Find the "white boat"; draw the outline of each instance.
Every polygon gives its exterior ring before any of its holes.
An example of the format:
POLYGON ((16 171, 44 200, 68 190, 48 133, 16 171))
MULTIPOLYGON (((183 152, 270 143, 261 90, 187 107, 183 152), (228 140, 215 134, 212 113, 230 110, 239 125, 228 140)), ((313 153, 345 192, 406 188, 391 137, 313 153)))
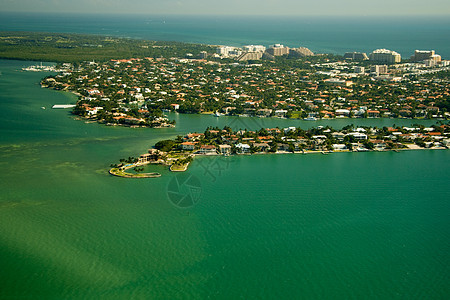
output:
POLYGON ((77 105, 70 104, 62 105, 56 104, 58 105, 54 105, 53 104, 52 109, 63 109, 72 108, 76 106, 77 105))
POLYGON ((40 108, 45 110, 47 108, 44 107, 42 107, 40 108))
POLYGON ((308 117, 303 120, 311 121, 315 121, 318 119, 312 116, 308 116, 308 117))

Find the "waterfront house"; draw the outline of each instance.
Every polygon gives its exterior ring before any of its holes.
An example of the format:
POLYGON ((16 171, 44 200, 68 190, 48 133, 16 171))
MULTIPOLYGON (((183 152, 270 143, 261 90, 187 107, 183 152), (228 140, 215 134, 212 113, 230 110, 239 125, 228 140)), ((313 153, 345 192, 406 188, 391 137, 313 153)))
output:
POLYGON ((371 140, 369 141, 373 143, 374 150, 376 150, 380 151, 385 150, 386 146, 386 142, 382 140, 371 140))
POLYGON ((279 143, 277 145, 277 150, 280 152, 288 152, 289 150, 289 144, 279 143))
POLYGON ((256 112, 257 116, 270 117, 270 116, 272 113, 272 109, 258 109, 256 112))
POLYGON ((152 162, 151 156, 152 158, 151 154, 147 153, 148 154, 142 154, 138 159, 138 163, 141 164, 145 164, 150 162, 151 160, 152 162))
POLYGON ((200 154, 206 155, 210 155, 217 154, 216 147, 217 146, 211 145, 203 145, 199 148, 201 149, 197 152, 200 154))
POLYGON ((283 129, 285 134, 286 134, 290 132, 294 132, 296 129, 296 127, 288 127, 283 129))
POLYGON ((345 144, 333 144, 332 146, 334 151, 340 151, 347 150, 347 148, 345 144))
POLYGON ((448 148, 450 147, 450 138, 446 138, 448 139, 443 139, 442 142, 443 145, 448 148))
POLYGON ((219 145, 219 153, 224 155, 228 155, 231 154, 231 146, 229 145, 219 145))
POLYGON ((369 118, 379 118, 380 116, 380 111, 376 110, 367 110, 367 114, 369 118))
POLYGON ((242 143, 240 143, 236 145, 236 149, 237 148, 239 153, 250 153, 250 145, 242 143))
POLYGON ((270 149, 270 145, 267 143, 254 143, 253 146, 257 148, 259 152, 266 152, 270 149))
POLYGON ((181 143, 181 146, 182 150, 186 150, 190 151, 194 150, 195 146, 195 143, 191 142, 185 142, 181 143))
POLYGON ((279 109, 281 110, 276 110, 274 113, 276 117, 280 117, 284 118, 286 115, 288 111, 283 109, 279 109))

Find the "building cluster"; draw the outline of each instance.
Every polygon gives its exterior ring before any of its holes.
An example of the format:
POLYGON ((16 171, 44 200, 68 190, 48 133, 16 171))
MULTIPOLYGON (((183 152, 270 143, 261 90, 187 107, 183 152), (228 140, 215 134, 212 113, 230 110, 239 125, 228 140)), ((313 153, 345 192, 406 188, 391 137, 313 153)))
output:
MULTIPOLYGON (((344 59, 356 61, 360 61, 369 60, 374 62, 381 63, 393 64, 401 62, 401 55, 397 52, 385 49, 375 49, 368 57, 366 53, 358 52, 346 52, 344 55, 344 59)), ((434 50, 415 50, 414 54, 411 56, 410 61, 413 62, 421 62, 428 66, 435 66, 441 62, 441 55, 436 54, 434 50)))
MULTIPOLYGON (((450 69, 446 60, 431 67, 422 62, 390 64, 360 62, 322 54, 303 59, 285 60, 280 64, 264 61, 258 64, 231 62, 222 63, 215 60, 176 58, 158 59, 154 58, 114 60, 102 63, 86 62, 76 67, 66 67, 63 73, 45 78, 42 82, 43 87, 72 91, 81 97, 73 111, 81 116, 109 124, 119 124, 133 126, 171 126, 163 114, 163 109, 185 113, 207 113, 219 115, 233 115, 267 117, 316 119, 323 118, 367 118, 390 117, 413 118, 449 118, 450 86, 448 76, 450 69)), ((418 59, 422 59, 422 51, 416 55, 418 59)), ((428 58, 435 56, 434 52, 430 52, 428 58)), ((278 49, 283 45, 273 45, 278 49)), ((248 47, 254 50, 258 46, 248 47)))
POLYGON ((434 50, 425 51, 419 50, 415 50, 415 54, 411 56, 411 61, 414 62, 421 62, 425 63, 426 66, 434 66, 441 62, 441 56, 437 54, 436 55, 434 50))
POLYGON ((285 46, 281 44, 275 44, 267 48, 262 45, 247 45, 242 47, 242 48, 226 46, 218 46, 216 56, 223 58, 233 58, 238 61, 259 60, 263 58, 273 59, 273 57, 280 56, 289 56, 298 58, 299 57, 314 56, 313 52, 307 48, 303 47, 295 48, 290 48, 285 46))
MULTIPOLYGON (((246 130, 233 131, 228 127, 222 129, 216 128, 209 128, 203 133, 190 133, 172 142, 172 151, 202 155, 229 155, 234 154, 303 152, 312 151, 379 151, 403 149, 411 149, 432 148, 447 149, 450 145, 450 125, 436 125, 429 127, 386 127, 382 128, 370 127, 360 127, 356 128, 350 125, 340 130, 321 126, 307 130, 295 127, 279 128, 262 128, 256 131, 246 130)), ((148 154, 144 154, 140 159, 146 159, 155 153, 155 149, 150 149, 148 154)))

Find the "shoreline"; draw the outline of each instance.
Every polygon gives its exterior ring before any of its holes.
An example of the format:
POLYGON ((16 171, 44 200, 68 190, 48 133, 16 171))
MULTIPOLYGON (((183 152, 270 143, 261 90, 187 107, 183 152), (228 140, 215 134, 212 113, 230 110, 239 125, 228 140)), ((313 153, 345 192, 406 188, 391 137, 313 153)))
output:
MULTIPOLYGON (((318 154, 327 155, 332 153, 373 152, 399 152, 405 150, 448 150, 450 146, 450 125, 443 124, 438 126, 410 128, 406 127, 384 127, 380 129, 373 127, 360 127, 356 128, 352 126, 337 130, 330 127, 320 127, 304 130, 299 127, 277 128, 263 128, 253 131, 245 129, 233 132, 231 128, 208 127, 204 133, 188 133, 173 140, 163 140, 158 142, 146 153, 137 158, 120 159, 121 164, 113 165, 116 171, 128 169, 137 166, 152 163, 157 163, 170 166, 169 170, 175 172, 185 172, 195 157, 244 155, 291 154, 318 154)), ((129 174, 122 174, 129 178, 129 174)))
MULTIPOLYGON (((337 150, 333 151, 313 150, 302 151, 288 152, 267 152, 245 153, 234 154, 226 156, 222 154, 195 154, 194 157, 198 156, 201 157, 217 157, 224 156, 222 157, 242 156, 265 155, 273 155, 296 154, 301 154, 305 155, 310 154, 319 154, 326 155, 336 153, 357 153, 380 152, 394 152, 398 153, 402 151, 429 150, 449 150, 449 148, 443 147, 422 148, 420 147, 406 147, 408 148, 396 149, 374 150, 363 151, 351 150, 337 150)), ((127 169, 135 167, 150 164, 146 163, 144 164, 134 164, 130 166, 125 167, 123 171, 120 170, 120 168, 112 168, 109 170, 109 174, 119 177, 126 178, 155 178, 163 176, 158 172, 150 173, 144 173, 134 174, 125 172, 127 169)), ((175 164, 170 165, 169 170, 172 172, 187 172, 190 162, 187 163, 181 166, 180 169, 174 169, 175 164)), ((165 163, 157 163, 163 165, 168 165, 165 163)))
POLYGON ((157 172, 147 173, 137 173, 135 174, 126 172, 126 170, 127 170, 134 167, 144 165, 142 164, 132 164, 132 165, 124 167, 119 168, 115 167, 110 169, 108 173, 114 176, 125 178, 154 178, 161 177, 161 174, 157 172))

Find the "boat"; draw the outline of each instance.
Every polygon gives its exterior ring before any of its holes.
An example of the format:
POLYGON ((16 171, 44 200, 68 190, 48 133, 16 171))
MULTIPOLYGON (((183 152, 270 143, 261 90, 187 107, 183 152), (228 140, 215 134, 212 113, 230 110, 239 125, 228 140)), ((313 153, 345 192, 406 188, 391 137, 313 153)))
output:
POLYGON ((311 121, 316 121, 317 119, 317 118, 310 114, 309 114, 307 118, 304 118, 304 120, 311 121))
POLYGON ((318 119, 314 117, 308 117, 303 120, 311 121, 315 121, 318 119))
POLYGON ((42 107, 40 108, 45 110, 47 108, 44 107, 42 107))
POLYGON ((52 109, 63 109, 72 108, 76 106, 77 105, 69 104, 56 104, 52 106, 52 109))
POLYGON ((220 117, 222 114, 216 111, 213 115, 213 116, 218 117, 220 117))

